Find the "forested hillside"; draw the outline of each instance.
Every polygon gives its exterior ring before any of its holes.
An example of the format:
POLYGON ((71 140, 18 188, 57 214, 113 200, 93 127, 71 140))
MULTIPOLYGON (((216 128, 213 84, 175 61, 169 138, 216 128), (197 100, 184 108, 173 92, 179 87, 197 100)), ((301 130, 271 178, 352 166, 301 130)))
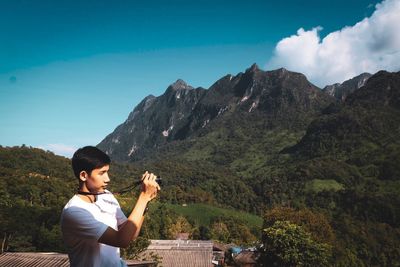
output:
MULTIPOLYGON (((2 251, 53 251, 66 252, 62 241, 59 222, 62 208, 77 190, 77 181, 72 172, 70 160, 39 149, 24 146, 22 147, 0 147, 0 191, 2 195, 0 202, 0 225, 2 241, 2 251)), ((124 251, 126 257, 131 257, 136 254, 132 252, 143 248, 147 239, 174 239, 177 233, 188 232, 193 239, 213 239, 225 242, 235 242, 239 244, 248 244, 255 242, 259 233, 262 221, 261 217, 241 212, 240 216, 233 210, 217 208, 206 201, 201 206, 193 205, 180 206, 156 201, 151 206, 140 238, 137 243, 133 243, 134 249, 124 251), (224 230, 223 234, 219 231, 222 223, 224 230)), ((111 181, 110 190, 125 188, 140 177, 144 169, 116 163, 112 163, 110 171, 111 181)), ((132 192, 117 196, 124 211, 127 215, 134 205, 138 190, 132 190, 132 192)))
POLYGON ((70 160, 42 150, 23 146, 11 148, 7 147, 0 147, 0 190, 1 194, 0 203, 0 226, 3 245, 2 250, 15 251, 50 251, 54 250, 58 251, 63 250, 63 245, 60 236, 59 221, 62 208, 68 200, 76 187, 76 182, 70 167, 70 160))

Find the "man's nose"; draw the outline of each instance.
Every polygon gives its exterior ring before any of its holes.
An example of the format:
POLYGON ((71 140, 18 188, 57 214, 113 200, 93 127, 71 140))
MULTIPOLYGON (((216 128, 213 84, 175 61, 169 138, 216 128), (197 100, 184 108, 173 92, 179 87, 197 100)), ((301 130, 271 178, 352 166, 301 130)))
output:
POLYGON ((108 183, 109 181, 110 183, 110 179, 108 174, 105 174, 104 182, 108 183))

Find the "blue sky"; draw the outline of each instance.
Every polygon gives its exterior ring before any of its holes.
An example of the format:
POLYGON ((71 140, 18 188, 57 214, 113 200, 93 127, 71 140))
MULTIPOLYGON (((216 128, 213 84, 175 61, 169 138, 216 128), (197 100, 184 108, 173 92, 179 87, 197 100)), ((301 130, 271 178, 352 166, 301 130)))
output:
MULTIPOLYGON (((374 71, 378 68, 397 69, 398 37, 386 39, 378 37, 386 48, 382 51, 374 47, 377 52, 375 62, 363 61, 364 54, 372 54, 367 46, 363 53, 351 51, 342 58, 360 58, 363 68, 353 67, 348 62, 345 74, 328 68, 330 59, 323 58, 321 51, 334 51, 349 46, 349 35, 372 39, 366 33, 385 26, 382 19, 399 6, 399 0, 389 0, 377 5, 378 1, 359 0, 349 1, 243 1, 202 0, 198 1, 120 1, 86 0, 54 1, 0 0, 0 146, 26 145, 47 149, 68 157, 75 149, 85 145, 96 145, 126 119, 135 106, 148 94, 161 95, 169 85, 179 78, 194 86, 207 88, 225 74, 237 74, 256 62, 264 70, 284 67, 305 73, 310 80, 320 86, 326 85, 332 81, 341 82, 355 73, 363 71, 374 71), (316 68, 323 60, 328 80, 316 68), (292 50, 302 52, 307 58, 293 57, 292 50), (337 46, 328 41, 332 39, 339 40, 337 46)), ((393 29, 387 35, 398 33, 397 17, 393 15, 389 22, 393 29)))

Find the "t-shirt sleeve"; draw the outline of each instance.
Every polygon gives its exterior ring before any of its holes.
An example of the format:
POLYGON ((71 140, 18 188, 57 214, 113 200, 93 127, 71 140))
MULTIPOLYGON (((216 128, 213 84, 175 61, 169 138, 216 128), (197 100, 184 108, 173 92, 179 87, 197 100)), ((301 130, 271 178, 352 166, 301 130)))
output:
POLYGON ((63 213, 62 226, 64 234, 70 234, 70 235, 85 239, 93 239, 98 240, 108 228, 109 226, 95 219, 91 213, 84 209, 79 207, 70 207, 65 209, 63 213))
POLYGON ((125 222, 127 221, 127 217, 125 215, 122 211, 120 207, 119 205, 116 211, 116 213, 117 225, 119 226, 125 222))
POLYGON ((117 221, 117 225, 118 227, 123 224, 123 223, 127 221, 127 218, 123 212, 120 206, 118 201, 115 197, 114 195, 107 195, 107 197, 110 197, 110 200, 117 205, 116 208, 115 212, 115 216, 117 221))

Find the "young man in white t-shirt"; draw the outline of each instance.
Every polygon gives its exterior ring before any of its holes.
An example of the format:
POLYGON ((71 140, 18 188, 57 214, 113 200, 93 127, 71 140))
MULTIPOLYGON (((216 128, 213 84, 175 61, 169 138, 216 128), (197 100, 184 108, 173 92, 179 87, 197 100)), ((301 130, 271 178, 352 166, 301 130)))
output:
POLYGON ((110 159, 107 154, 95 147, 89 146, 77 150, 73 156, 72 161, 72 165, 75 175, 79 180, 79 188, 77 194, 73 196, 65 206, 62 212, 61 219, 61 226, 64 241, 67 247, 71 267, 80 266, 88 267, 115 266, 126 266, 123 260, 120 259, 119 248, 128 246, 131 240, 134 240, 139 234, 143 221, 145 212, 148 202, 155 198, 160 188, 156 181, 156 176, 148 172, 144 173, 142 177, 142 189, 135 206, 127 218, 122 212, 118 202, 112 194, 106 189, 110 180, 108 174, 110 159))

